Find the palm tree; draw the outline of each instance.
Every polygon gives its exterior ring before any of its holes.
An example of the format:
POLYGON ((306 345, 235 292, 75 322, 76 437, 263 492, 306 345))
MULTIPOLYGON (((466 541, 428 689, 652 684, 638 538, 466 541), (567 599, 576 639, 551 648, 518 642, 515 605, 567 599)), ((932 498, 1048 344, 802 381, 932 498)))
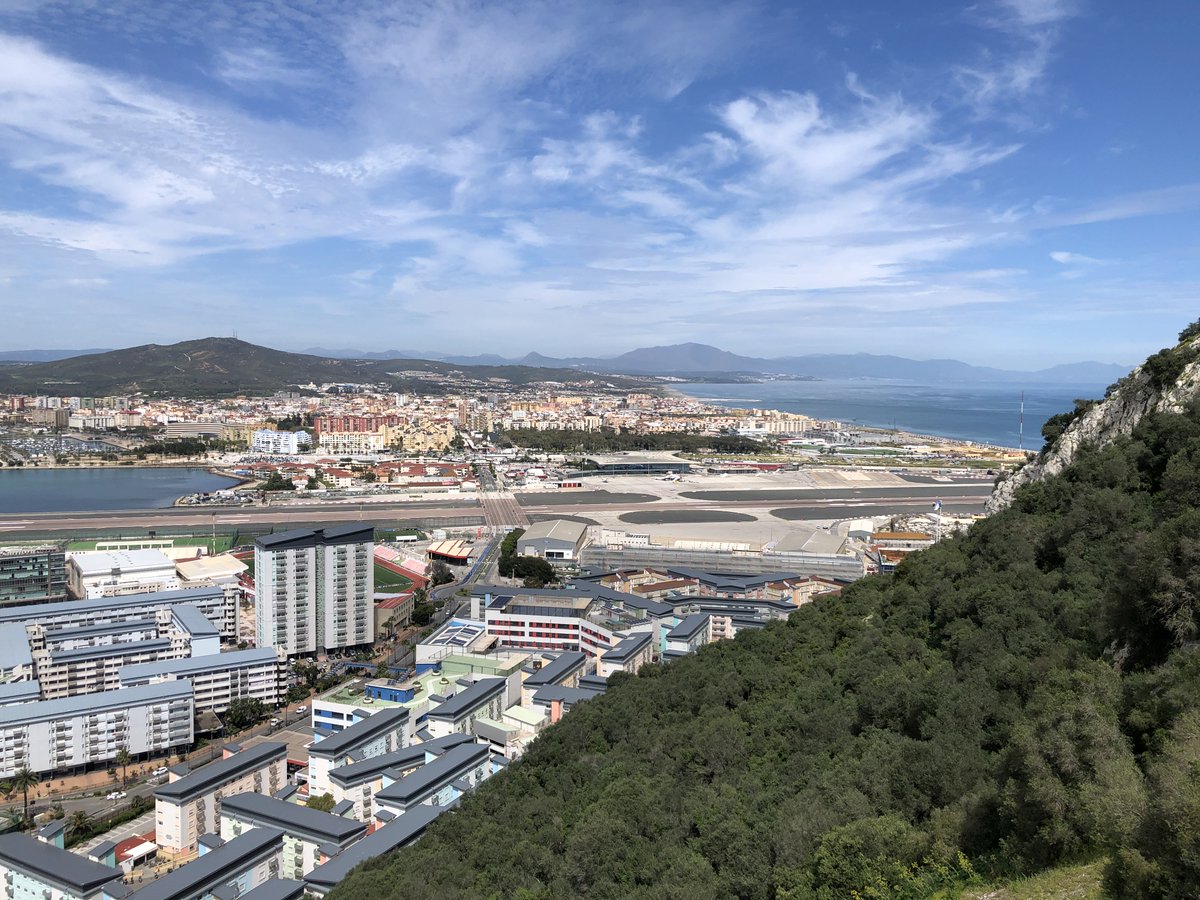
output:
POLYGON ((131 755, 127 749, 123 747, 116 753, 115 761, 117 765, 121 766, 122 772, 122 785, 126 785, 128 781, 126 771, 128 766, 132 760, 131 755))
POLYGON ((68 826, 72 832, 77 834, 86 831, 91 827, 92 821, 89 814, 86 810, 80 809, 71 813, 67 821, 68 826))
POLYGON ((12 777, 12 784, 14 792, 19 791, 23 794, 23 811, 24 821, 28 826, 29 820, 29 790, 37 785, 40 781, 39 775, 25 765, 12 777))

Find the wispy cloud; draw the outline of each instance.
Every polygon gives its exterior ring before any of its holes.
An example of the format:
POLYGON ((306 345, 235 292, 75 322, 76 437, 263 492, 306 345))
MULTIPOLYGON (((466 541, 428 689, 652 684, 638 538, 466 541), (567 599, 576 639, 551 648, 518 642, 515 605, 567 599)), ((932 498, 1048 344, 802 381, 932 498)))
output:
MULTIPOLYGON (((791 75, 772 79, 742 49, 762 44, 767 19, 754 4, 494 3, 446 0, 336 4, 314 1, 184 4, 174 18, 161 5, 113 0, 113 15, 66 1, 45 6, 33 35, 0 37, 0 172, 24 189, 0 198, 0 260, 14 296, 33 281, 81 296, 94 291, 155 295, 163 284, 201 298, 207 309, 238 310, 240 295, 287 297, 288 310, 340 308, 343 321, 408 323, 423 310, 451 308, 485 340, 510 345, 526 341, 532 323, 545 335, 576 334, 580 314, 589 317, 589 340, 628 343, 716 327, 743 343, 779 343, 791 323, 839 315, 848 334, 864 319, 897 328, 941 328, 959 314, 1032 302, 1021 283, 1046 255, 1072 273, 1096 264, 1081 254, 1040 245, 1038 231, 1196 206, 1200 188, 1142 193, 1081 204, 989 189, 990 178, 1007 184, 1026 149, 1014 112, 1044 88, 1063 28, 1080 9, 1068 2, 1013 0, 977 6, 971 22, 987 40, 930 68, 937 89, 905 91, 875 71, 847 68, 831 82, 791 75), (106 29, 114 41, 200 43, 191 66, 130 72, 54 41, 69 28, 106 29), (1029 258, 992 256, 996 248, 1027 246, 1029 258)), ((1055 234, 1053 247, 1073 246, 1074 236, 1055 234)))
POLYGON ((1052 260, 1064 266, 1081 265, 1093 265, 1100 264, 1102 261, 1096 258, 1082 254, 1065 251, 1053 251, 1049 255, 1052 260))

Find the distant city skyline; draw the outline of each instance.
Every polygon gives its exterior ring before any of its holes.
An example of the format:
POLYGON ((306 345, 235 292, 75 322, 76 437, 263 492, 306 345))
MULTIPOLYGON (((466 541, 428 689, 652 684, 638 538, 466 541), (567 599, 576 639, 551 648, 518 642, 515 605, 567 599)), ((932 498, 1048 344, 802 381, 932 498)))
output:
POLYGON ((752 357, 861 352, 1023 369, 1087 360, 1135 364, 1197 317, 1200 182, 1195 175, 1192 36, 1200 32, 1200 5, 1174 0, 1149 10, 1100 0, 982 0, 978 2, 656 3, 294 2, 150 4, 128 0, 11 0, 0 12, 0 350, 166 344, 218 333, 277 348, 421 349, 450 354, 609 356, 640 347, 696 341, 752 357))

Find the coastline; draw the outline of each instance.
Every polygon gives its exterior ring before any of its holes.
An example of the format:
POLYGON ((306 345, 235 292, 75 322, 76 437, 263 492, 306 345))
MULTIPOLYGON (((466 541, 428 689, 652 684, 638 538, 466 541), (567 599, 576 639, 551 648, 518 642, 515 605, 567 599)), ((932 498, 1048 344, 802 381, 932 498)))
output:
MULTIPOLYGON (((882 426, 850 423, 837 419, 828 419, 802 412, 817 421, 834 422, 841 428, 886 436, 907 443, 922 443, 953 447, 968 447, 984 451, 1012 453, 1029 453, 1033 451, 998 443, 985 442, 929 433, 914 432, 882 426)), ((788 412, 774 407, 760 406, 730 406, 718 405, 683 392, 673 385, 664 385, 663 389, 665 393, 677 399, 691 401, 701 405, 715 414, 750 414, 766 412, 788 412)))

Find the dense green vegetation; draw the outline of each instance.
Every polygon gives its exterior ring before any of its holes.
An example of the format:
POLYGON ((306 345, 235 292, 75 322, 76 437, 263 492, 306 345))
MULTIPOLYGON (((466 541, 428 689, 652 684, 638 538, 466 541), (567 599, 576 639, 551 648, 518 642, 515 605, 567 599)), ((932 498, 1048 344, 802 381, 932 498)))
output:
POLYGON ((534 429, 513 429, 502 433, 500 444, 557 453, 601 453, 625 451, 675 451, 744 454, 762 453, 766 448, 762 442, 736 435, 703 435, 684 432, 670 432, 638 434, 607 429, 592 431, 569 429, 540 430, 534 429))
POLYGON ((1019 490, 1012 508, 905 562, 892 579, 866 579, 833 599, 816 601, 782 622, 632 678, 615 676, 606 695, 581 705, 539 738, 523 758, 436 822, 416 846, 356 870, 333 898, 596 897, 777 898, 924 897, 978 876, 1011 877, 1078 859, 1107 855, 1106 886, 1115 898, 1191 897, 1200 877, 1200 407, 1183 415, 1150 414, 1128 439, 1084 454, 1063 476, 1019 490))
POLYGON ((597 388, 644 389, 644 381, 613 375, 596 375, 571 369, 554 369, 515 365, 469 366, 423 360, 338 359, 279 351, 231 338, 207 338, 168 345, 146 345, 40 363, 0 367, 0 393, 38 393, 53 385, 64 394, 98 395, 139 392, 185 397, 218 397, 269 394, 279 390, 298 390, 298 384, 383 384, 392 389, 437 395, 462 388, 461 378, 486 383, 492 378, 518 385, 549 381, 597 388))

